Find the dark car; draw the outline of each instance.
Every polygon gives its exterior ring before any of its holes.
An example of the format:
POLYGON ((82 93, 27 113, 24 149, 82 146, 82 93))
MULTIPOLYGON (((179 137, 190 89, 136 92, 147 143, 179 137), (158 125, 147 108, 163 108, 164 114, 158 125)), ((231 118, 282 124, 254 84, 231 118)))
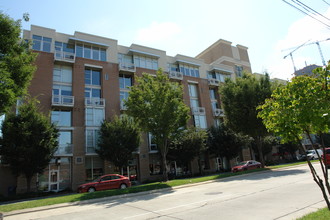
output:
POLYGON ((236 172, 248 170, 253 169, 261 168, 261 163, 253 160, 248 160, 250 161, 244 161, 237 164, 236 166, 232 167, 232 172, 236 172))
POLYGON ((121 175, 115 174, 108 174, 102 176, 91 182, 83 184, 78 187, 78 193, 89 192, 90 192, 113 189, 124 189, 128 187, 131 187, 131 183, 129 179, 126 177, 121 175))

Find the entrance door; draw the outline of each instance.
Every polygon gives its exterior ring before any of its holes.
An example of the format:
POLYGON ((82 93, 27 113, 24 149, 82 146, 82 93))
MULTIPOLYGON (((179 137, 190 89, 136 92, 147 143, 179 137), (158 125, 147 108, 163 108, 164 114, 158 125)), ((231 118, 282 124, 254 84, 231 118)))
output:
POLYGON ((59 190, 59 170, 50 170, 49 175, 49 191, 53 191, 58 192, 59 190))

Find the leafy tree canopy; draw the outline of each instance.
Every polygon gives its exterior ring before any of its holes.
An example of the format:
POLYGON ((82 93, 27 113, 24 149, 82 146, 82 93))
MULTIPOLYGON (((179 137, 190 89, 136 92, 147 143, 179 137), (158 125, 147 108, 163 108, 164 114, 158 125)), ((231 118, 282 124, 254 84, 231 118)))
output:
POLYGON ((141 128, 144 132, 151 132, 154 137, 162 157, 162 164, 164 179, 167 182, 166 161, 166 156, 168 152, 168 147, 169 137, 173 134, 177 132, 179 128, 185 126, 189 118, 188 114, 190 110, 183 102, 183 87, 177 83, 170 82, 168 77, 160 68, 155 75, 156 76, 145 73, 143 73, 142 77, 137 77, 136 84, 130 89, 128 100, 124 103, 127 107, 127 114, 133 117, 138 123, 141 128))
POLYGON ((10 113, 7 115, 2 125, 2 130, 3 136, 1 140, 0 154, 2 157, 3 162, 9 164, 11 169, 14 174, 19 175, 21 174, 25 176, 27 181, 27 189, 29 192, 31 178, 38 173, 42 173, 44 169, 49 163, 58 147, 58 137, 59 135, 55 125, 51 123, 48 117, 39 112, 36 99, 27 100, 27 101, 19 107, 19 112, 17 115, 10 113))
POLYGON ((140 142, 140 131, 133 119, 128 117, 127 115, 123 115, 120 117, 115 117, 113 121, 103 121, 99 134, 99 138, 98 143, 99 148, 97 152, 103 160, 107 160, 111 162, 116 166, 120 168, 127 166, 129 160, 133 159, 133 155, 132 153, 138 149, 140 142))
POLYGON ((20 38, 21 30, 21 20, 16 21, 12 19, 8 16, 0 12, 0 82, 0 115, 8 111, 11 106, 16 102, 17 98, 21 96, 26 93, 27 88, 35 70, 33 63, 35 59, 36 55, 29 49, 29 44, 20 38))

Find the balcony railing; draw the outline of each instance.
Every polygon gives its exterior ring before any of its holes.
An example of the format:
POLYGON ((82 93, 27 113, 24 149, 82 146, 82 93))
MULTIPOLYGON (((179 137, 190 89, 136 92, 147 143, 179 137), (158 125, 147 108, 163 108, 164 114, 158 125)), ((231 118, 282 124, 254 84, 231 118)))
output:
POLYGON ((211 78, 207 80, 209 81, 208 82, 209 86, 219 86, 220 82, 218 79, 211 78))
POLYGON ((192 114, 195 115, 205 115, 205 108, 203 107, 192 107, 191 110, 192 110, 192 114))
POLYGON ((52 98, 52 105, 55 106, 70 106, 70 107, 74 106, 74 96, 67 96, 57 95, 53 95, 52 98))
POLYGON ((85 98, 85 106, 100 107, 105 107, 105 99, 103 98, 85 98))
POLYGON ((62 144, 64 145, 59 145, 58 149, 57 150, 54 155, 57 156, 71 155, 73 151, 73 144, 62 144))
POLYGON ((183 78, 183 73, 174 71, 170 71, 169 74, 169 78, 174 79, 182 80, 183 78))
POLYGON ((125 102, 120 102, 120 110, 127 110, 127 108, 125 104, 123 103, 125 102))
POLYGON ((61 51, 55 51, 54 58, 55 60, 62 61, 71 62, 75 62, 75 54, 73 53, 61 51))
POLYGON ((213 109, 213 116, 216 117, 223 117, 224 116, 224 112, 223 109, 221 109, 215 108, 217 109, 213 109))
POLYGON ((119 63, 119 71, 121 71, 134 72, 132 73, 136 72, 136 66, 132 63, 119 63))

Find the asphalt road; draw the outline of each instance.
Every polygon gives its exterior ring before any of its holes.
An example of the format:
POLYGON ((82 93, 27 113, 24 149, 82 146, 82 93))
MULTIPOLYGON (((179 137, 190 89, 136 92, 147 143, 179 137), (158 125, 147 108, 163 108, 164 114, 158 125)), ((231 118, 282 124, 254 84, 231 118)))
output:
POLYGON ((67 204, 36 209, 24 210, 25 213, 19 212, 14 212, 6 213, 5 220, 36 219, 59 220, 108 219, 130 219, 134 220, 145 219, 220 219, 229 220, 242 219, 246 220, 289 219, 293 219, 326 206, 323 200, 321 192, 316 184, 312 179, 311 175, 307 166, 303 165, 287 169, 257 173, 239 176, 192 186, 188 187, 182 187, 169 190, 164 190, 149 194, 141 194, 133 196, 101 199, 90 202, 74 205, 67 204))

